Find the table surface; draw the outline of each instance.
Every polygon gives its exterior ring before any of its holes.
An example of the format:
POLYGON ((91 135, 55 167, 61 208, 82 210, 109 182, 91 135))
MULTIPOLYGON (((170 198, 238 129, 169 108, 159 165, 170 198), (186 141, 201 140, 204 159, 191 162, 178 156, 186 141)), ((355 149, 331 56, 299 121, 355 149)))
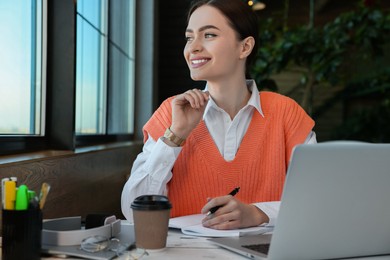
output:
MULTIPOLYGON (((199 259, 249 259, 228 250, 219 247, 204 237, 196 237, 184 235, 178 230, 169 229, 166 248, 159 250, 147 250, 148 254, 147 256, 142 257, 142 259, 157 259, 161 260, 168 259, 173 260, 178 259, 182 260, 184 256, 186 260, 199 259)), ((122 228, 121 235, 117 237, 122 241, 129 243, 134 242, 134 235, 133 226, 126 221, 122 221, 122 228)), ((358 258, 359 259, 381 260, 390 259, 390 255, 388 256, 381 256, 358 258)), ((52 256, 50 257, 41 257, 45 260, 58 260, 63 258, 52 256)), ((81 259, 79 258, 74 258, 68 257, 65 259, 81 259)), ((118 259, 125 259, 125 257, 119 257, 118 259)), ((0 252, 0 258, 1 256, 1 250, 0 252)))
MULTIPOLYGON (((166 249, 158 250, 147 250, 148 255, 141 258, 144 259, 171 259, 173 260, 178 259, 182 260, 184 256, 186 260, 199 259, 240 259, 240 255, 234 253, 219 247, 215 245, 205 237, 195 237, 182 234, 180 230, 170 229, 168 233, 166 249)), ((126 222, 122 221, 121 233, 118 237, 120 240, 126 243, 130 243, 134 242, 134 233, 133 226, 126 222)), ((61 257, 50 256, 52 257, 42 257, 42 259, 49 260, 59 260, 61 257)), ((123 257, 114 258, 117 259, 126 259, 123 255, 123 257)), ((66 259, 81 259, 77 258, 67 257, 66 259)), ((248 258, 242 257, 243 260, 248 258)))

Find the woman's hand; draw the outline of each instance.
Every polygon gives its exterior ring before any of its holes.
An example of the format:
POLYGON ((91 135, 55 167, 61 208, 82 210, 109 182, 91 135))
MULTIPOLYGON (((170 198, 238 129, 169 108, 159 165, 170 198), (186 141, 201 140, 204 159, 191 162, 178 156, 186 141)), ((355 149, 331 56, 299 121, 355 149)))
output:
POLYGON ((268 216, 262 211, 254 205, 248 204, 243 203, 234 197, 230 195, 218 197, 209 200, 207 204, 203 208, 201 212, 203 214, 209 213, 210 209, 216 206, 221 206, 216 212, 205 217, 202 222, 202 225, 210 228, 223 230, 243 228, 257 226, 261 224, 269 222, 268 216))
POLYGON ((185 93, 176 96, 172 101, 172 124, 170 128, 173 133, 178 136, 185 139, 198 124, 202 118, 205 108, 209 99, 209 92, 204 92, 198 89, 187 90, 185 93))

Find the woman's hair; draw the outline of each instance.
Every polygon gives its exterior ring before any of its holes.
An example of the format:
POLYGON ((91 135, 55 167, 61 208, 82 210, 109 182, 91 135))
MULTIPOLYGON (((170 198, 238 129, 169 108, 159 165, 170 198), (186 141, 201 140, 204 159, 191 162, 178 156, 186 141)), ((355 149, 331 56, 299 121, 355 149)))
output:
POLYGON ((259 24, 257 16, 248 5, 241 0, 194 0, 189 9, 187 17, 187 24, 191 16, 194 11, 200 7, 204 5, 208 5, 213 7, 219 10, 227 19, 230 25, 237 35, 239 40, 242 40, 250 36, 252 36, 255 40, 255 44, 251 53, 247 58, 246 63, 246 71, 248 72, 250 67, 254 61, 257 53, 257 45, 259 30, 259 24))

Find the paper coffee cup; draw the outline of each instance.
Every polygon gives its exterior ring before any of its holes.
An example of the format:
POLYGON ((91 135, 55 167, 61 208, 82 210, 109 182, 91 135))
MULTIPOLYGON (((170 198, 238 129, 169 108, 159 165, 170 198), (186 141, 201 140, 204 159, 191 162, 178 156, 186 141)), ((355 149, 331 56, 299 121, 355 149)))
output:
POLYGON ((136 245, 138 248, 151 249, 160 249, 165 248, 168 230, 168 226, 171 204, 166 196, 160 195, 144 195, 136 198, 131 205, 133 212, 136 245))

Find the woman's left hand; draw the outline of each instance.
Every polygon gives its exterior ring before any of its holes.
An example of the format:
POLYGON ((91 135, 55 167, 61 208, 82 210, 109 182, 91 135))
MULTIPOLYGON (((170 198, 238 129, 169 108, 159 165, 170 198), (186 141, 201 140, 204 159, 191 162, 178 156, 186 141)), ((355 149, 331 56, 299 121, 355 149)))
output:
POLYGON ((269 222, 268 216, 262 211, 254 205, 248 204, 243 203, 234 197, 230 195, 218 197, 209 200, 207 204, 203 208, 201 212, 203 214, 207 214, 210 210, 212 208, 216 206, 221 206, 216 212, 205 217, 202 222, 202 225, 209 228, 224 230, 233 229, 244 228, 248 227, 257 226, 261 224, 269 222))

